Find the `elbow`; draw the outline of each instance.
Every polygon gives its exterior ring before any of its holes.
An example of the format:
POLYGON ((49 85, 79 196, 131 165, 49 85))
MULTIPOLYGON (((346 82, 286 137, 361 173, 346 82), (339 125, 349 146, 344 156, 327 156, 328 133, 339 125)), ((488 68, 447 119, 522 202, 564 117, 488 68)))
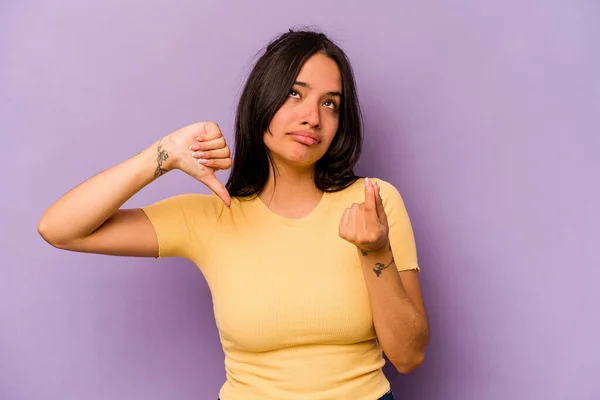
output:
POLYGON ((425 359, 425 355, 424 351, 414 355, 411 359, 407 360, 392 362, 397 371, 401 374, 408 374, 413 371, 417 369, 423 363, 425 359))
POLYGON ((390 358, 390 360, 396 369, 400 374, 408 374, 416 369, 424 363, 427 346, 428 346, 430 337, 429 332, 429 327, 426 322, 421 329, 420 334, 416 335, 416 339, 411 346, 405 348, 403 352, 398 354, 399 357, 390 358))
POLYGON ((396 369, 400 374, 408 374, 412 372, 422 365, 425 360, 426 349, 429 341, 429 333, 427 329, 427 332, 424 332, 420 339, 420 343, 416 345, 410 350, 404 353, 404 356, 396 358, 390 358, 390 360, 396 369))
POLYGON ((37 227, 37 231, 40 236, 49 244, 56 248, 65 248, 60 239, 56 231, 47 221, 43 216, 39 221, 37 227))
POLYGON ((37 231, 40 236, 47 242, 51 244, 51 230, 43 216, 38 222, 37 227, 37 231))

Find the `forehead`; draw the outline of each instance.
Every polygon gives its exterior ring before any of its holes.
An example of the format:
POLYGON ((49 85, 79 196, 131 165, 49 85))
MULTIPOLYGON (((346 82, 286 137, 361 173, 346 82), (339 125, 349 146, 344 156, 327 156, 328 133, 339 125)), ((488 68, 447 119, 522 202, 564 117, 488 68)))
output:
POLYGON ((336 91, 341 93, 342 89, 342 81, 341 74, 337 65, 334 60, 320 53, 312 56, 305 62, 298 75, 296 80, 299 81, 305 82, 310 85, 313 89, 326 92, 336 91))

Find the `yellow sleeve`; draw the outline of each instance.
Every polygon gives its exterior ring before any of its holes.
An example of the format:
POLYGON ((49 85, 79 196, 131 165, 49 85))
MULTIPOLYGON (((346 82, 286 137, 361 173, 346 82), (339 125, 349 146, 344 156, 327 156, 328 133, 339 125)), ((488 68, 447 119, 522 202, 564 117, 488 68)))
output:
POLYGON ((418 264, 416 247, 414 235, 410 219, 403 200, 397 189, 390 183, 377 179, 381 189, 380 193, 382 198, 387 217, 389 229, 389 237, 396 266, 398 271, 411 270, 415 270, 419 272, 420 268, 418 264))
POLYGON ((174 257, 180 257, 192 259, 194 254, 203 247, 209 245, 224 206, 222 202, 216 195, 194 194, 187 194, 170 197, 141 208, 149 219, 154 228, 158 241, 159 253, 157 258, 174 257))

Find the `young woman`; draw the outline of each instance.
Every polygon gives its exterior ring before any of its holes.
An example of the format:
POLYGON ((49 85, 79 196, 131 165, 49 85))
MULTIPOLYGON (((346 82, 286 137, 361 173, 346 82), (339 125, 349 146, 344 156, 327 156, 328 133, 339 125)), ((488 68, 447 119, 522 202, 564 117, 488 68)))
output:
POLYGON ((237 111, 233 168, 225 187, 218 181, 213 172, 233 166, 229 149, 217 124, 210 122, 197 123, 172 132, 137 155, 85 181, 50 206, 39 222, 38 231, 46 241, 58 248, 82 252, 141 257, 184 257, 194 262, 206 278, 212 294, 216 320, 225 354, 226 381, 220 392, 221 400, 284 399, 392 399, 389 382, 382 372, 383 351, 400 373, 407 373, 422 363, 429 336, 427 320, 420 291, 415 243, 409 218, 400 194, 392 185, 382 180, 358 178, 353 171, 362 145, 362 125, 352 69, 343 51, 323 34, 305 31, 289 31, 271 42, 249 76, 237 111), (216 195, 189 194, 170 197, 141 209, 120 209, 127 200, 145 186, 173 169, 180 169, 208 186, 216 195))

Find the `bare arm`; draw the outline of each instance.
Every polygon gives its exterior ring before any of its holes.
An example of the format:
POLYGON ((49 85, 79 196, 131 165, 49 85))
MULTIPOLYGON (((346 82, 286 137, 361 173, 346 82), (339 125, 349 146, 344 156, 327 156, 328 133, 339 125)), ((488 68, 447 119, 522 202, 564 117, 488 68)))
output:
POLYGON ((225 189, 215 178, 212 165, 222 169, 230 168, 229 151, 216 124, 199 123, 183 128, 158 141, 137 155, 90 178, 61 197, 44 212, 38 224, 38 232, 49 243, 58 248, 74 251, 114 255, 155 257, 158 253, 158 242, 152 225, 141 209, 119 209, 123 204, 141 189, 170 170, 176 168, 180 169, 206 184, 218 194, 226 203, 230 200, 225 189), (200 165, 191 154, 192 150, 212 150, 217 153, 215 158, 210 160, 208 164, 200 165), (197 141, 195 137, 201 137, 202 141, 197 141))
POLYGON ((425 351, 429 341, 429 328, 426 314, 421 295, 418 272, 414 271, 403 271, 399 273, 395 264, 391 249, 389 245, 377 252, 360 252, 360 259, 371 301, 375 329, 383 350, 397 370, 401 373, 408 373, 416 368, 424 361, 425 351))
MULTIPOLYGON (((360 261, 369 295, 376 334, 383 350, 397 370, 401 373, 407 373, 415 369, 423 362, 429 339, 429 326, 423 303, 417 271, 403 271, 398 274, 390 241, 390 230, 379 186, 365 179, 365 202, 361 204, 354 204, 345 211, 340 222, 340 237, 356 245, 359 252, 360 261)), ((405 234, 410 234, 405 228, 405 234)))
POLYGON ((38 232, 47 242, 56 247, 73 251, 90 252, 105 254, 155 257, 158 252, 158 245, 152 226, 141 209, 118 210, 124 203, 144 187, 167 171, 164 158, 169 155, 159 141, 137 155, 92 177, 65 194, 45 211, 38 224, 38 232))

